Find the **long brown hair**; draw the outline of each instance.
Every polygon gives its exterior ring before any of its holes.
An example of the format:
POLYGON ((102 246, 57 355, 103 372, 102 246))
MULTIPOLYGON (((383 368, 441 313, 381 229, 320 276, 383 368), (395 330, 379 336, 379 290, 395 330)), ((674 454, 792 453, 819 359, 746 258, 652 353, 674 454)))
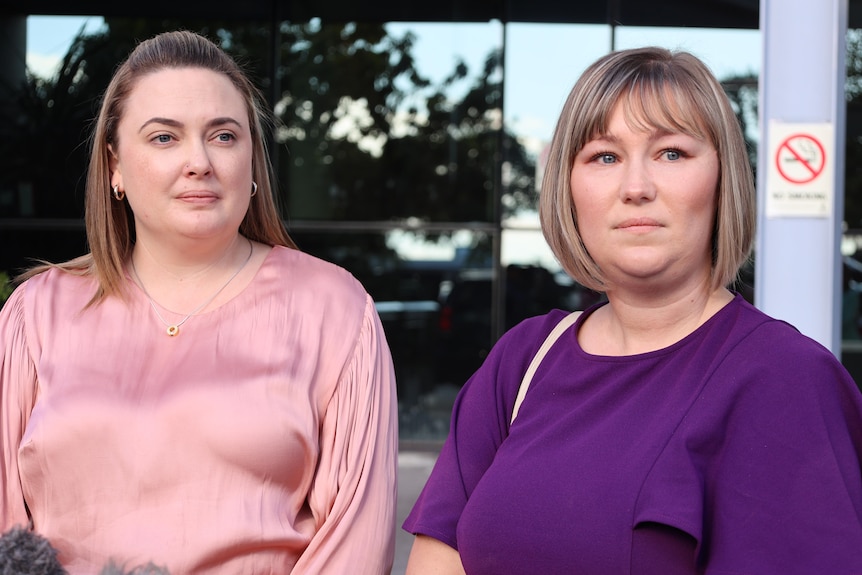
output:
POLYGON ((253 178, 259 187, 239 228, 240 233, 252 240, 267 244, 297 248, 279 217, 274 197, 272 168, 263 131, 272 127, 272 118, 262 95, 236 61, 210 40, 198 34, 187 31, 173 31, 160 34, 139 44, 116 71, 104 94, 91 139, 91 152, 87 175, 85 197, 85 224, 90 253, 60 264, 42 264, 24 272, 17 280, 22 281, 54 266, 76 275, 96 277, 98 289, 89 305, 95 304, 112 295, 123 296, 124 263, 132 254, 134 233, 134 219, 126 201, 116 201, 111 196, 111 176, 108 145, 117 144, 117 127, 124 111, 124 106, 138 79, 145 75, 169 68, 201 68, 225 75, 243 96, 247 109, 253 146, 252 158, 253 178))

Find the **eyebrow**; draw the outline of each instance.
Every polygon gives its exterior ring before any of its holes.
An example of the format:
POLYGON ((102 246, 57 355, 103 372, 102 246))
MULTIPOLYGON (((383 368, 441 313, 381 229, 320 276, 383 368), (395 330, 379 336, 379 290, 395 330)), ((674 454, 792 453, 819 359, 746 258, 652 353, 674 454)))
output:
MULTIPOLYGON (((139 129, 139 133, 150 124, 159 124, 177 128, 183 127, 183 123, 169 118, 157 117, 153 117, 143 123, 139 129)), ((222 126, 229 124, 242 128, 242 124, 238 121, 230 117, 218 117, 210 120, 206 123, 205 127, 209 129, 222 126)))
MULTIPOLYGON (((680 134, 685 135, 683 132, 677 132, 659 128, 648 131, 650 141, 654 141, 666 137, 680 134)), ((616 144, 619 140, 619 138, 613 134, 608 132, 609 133, 600 134, 593 138, 593 140, 601 140, 616 144)))

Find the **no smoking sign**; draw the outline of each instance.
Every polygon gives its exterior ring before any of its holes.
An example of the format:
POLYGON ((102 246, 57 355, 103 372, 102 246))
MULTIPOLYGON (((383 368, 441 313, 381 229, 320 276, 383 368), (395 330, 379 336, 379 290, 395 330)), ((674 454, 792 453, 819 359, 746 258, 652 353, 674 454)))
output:
POLYGON ((771 217, 828 217, 831 213, 833 202, 833 159, 832 155, 834 130, 832 124, 787 124, 771 121, 769 135, 770 149, 766 196, 766 216, 771 217))
POLYGON ((823 144, 812 135, 805 133, 799 133, 790 136, 779 144, 777 155, 775 159, 776 166, 780 174, 786 181, 796 184, 802 184, 814 181, 823 171, 826 159, 823 144))

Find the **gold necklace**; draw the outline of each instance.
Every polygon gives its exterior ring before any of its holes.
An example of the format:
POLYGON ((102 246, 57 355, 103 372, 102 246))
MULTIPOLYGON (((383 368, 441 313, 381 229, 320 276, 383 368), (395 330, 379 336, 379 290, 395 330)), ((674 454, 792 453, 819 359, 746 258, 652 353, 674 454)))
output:
POLYGON ((253 252, 253 243, 248 239, 250 251, 248 255, 241 265, 223 285, 208 299, 179 321, 173 324, 165 320, 159 312, 153 299, 149 294, 138 274, 134 262, 134 258, 131 258, 131 263, 132 271, 138 284, 149 302, 153 310, 161 322, 167 327, 166 332, 168 336, 173 337, 178 335, 180 331, 179 328, 194 315, 203 309, 215 299, 232 281, 244 268, 251 259, 253 252))

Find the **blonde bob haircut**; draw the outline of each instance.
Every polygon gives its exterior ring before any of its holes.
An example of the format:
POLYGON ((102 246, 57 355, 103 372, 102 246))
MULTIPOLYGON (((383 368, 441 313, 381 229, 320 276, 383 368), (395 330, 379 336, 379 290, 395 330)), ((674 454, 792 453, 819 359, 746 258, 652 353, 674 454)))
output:
POLYGON ((576 281, 593 290, 604 292, 607 286, 602 271, 583 245, 569 181, 575 157, 590 140, 606 134, 612 114, 619 104, 632 129, 658 130, 689 135, 711 143, 716 150, 720 164, 712 245, 711 285, 713 289, 731 286, 751 252, 756 218, 754 184, 746 147, 738 120, 720 84, 706 66, 696 57, 686 52, 673 52, 662 48, 648 47, 610 53, 589 66, 573 87, 565 103, 554 132, 541 189, 540 206, 540 221, 545 238, 565 271, 576 281))
POLYGON ((238 64, 216 44, 201 35, 187 31, 173 31, 160 34, 137 45, 124 62, 118 67, 103 96, 91 140, 91 150, 85 190, 85 220, 89 254, 55 266, 40 265, 22 274, 21 279, 25 279, 50 267, 57 267, 78 275, 95 277, 99 287, 89 305, 96 304, 111 295, 124 296, 124 265, 132 252, 135 235, 133 215, 126 201, 115 201, 111 195, 111 175, 109 159, 109 145, 117 146, 117 130, 128 98, 140 78, 166 69, 187 68, 200 68, 226 75, 245 100, 253 144, 252 159, 252 178, 259 187, 238 230, 249 239, 271 245, 296 247, 283 225, 274 199, 272 168, 267 150, 264 130, 273 127, 272 118, 261 94, 238 64))

